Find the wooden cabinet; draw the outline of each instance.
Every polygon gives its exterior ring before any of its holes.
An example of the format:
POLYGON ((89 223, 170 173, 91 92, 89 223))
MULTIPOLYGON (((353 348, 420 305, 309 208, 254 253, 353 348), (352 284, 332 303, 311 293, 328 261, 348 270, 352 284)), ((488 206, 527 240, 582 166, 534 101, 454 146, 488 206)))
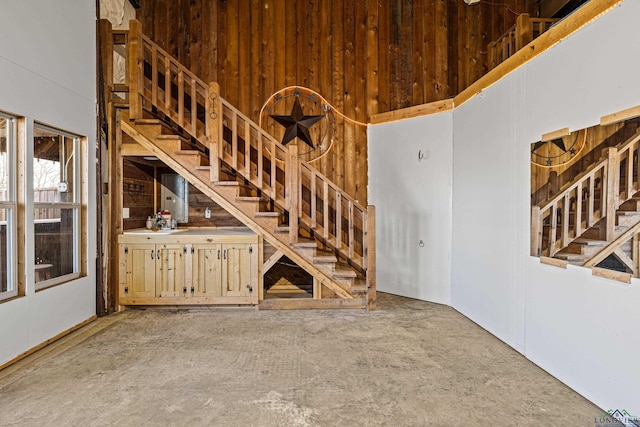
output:
POLYGON ((120 243, 120 253, 124 260, 125 274, 121 281, 121 297, 157 297, 180 296, 186 294, 185 270, 186 246, 176 244, 120 243))
POLYGON ((236 304, 258 304, 258 238, 254 233, 218 234, 210 232, 191 233, 155 236, 146 232, 119 235, 119 247, 120 283, 119 304, 124 305, 236 304))
POLYGON ((251 268, 253 251, 256 249, 256 245, 242 243, 228 244, 193 244, 193 251, 192 264, 193 296, 235 297, 249 297, 256 292, 252 282, 251 268))

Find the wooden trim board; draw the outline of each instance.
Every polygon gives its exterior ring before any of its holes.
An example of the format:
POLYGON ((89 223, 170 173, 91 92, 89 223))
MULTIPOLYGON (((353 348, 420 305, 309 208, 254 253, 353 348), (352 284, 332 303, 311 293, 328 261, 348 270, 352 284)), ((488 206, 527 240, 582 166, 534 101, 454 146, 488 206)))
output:
POLYGON ((60 339, 77 330, 83 327, 96 320, 98 316, 94 315, 89 318, 43 342, 33 347, 10 360, 1 365, 0 366, 0 378, 7 373, 4 369, 27 357, 60 339))
POLYGON ((623 283, 630 284, 632 275, 629 273, 620 272, 601 268, 593 267, 592 270, 592 275, 598 277, 618 281, 623 283))
POLYGON ((640 117, 640 106, 636 106, 623 110, 601 117, 600 121, 600 125, 604 126, 617 123, 626 120, 633 118, 640 117))

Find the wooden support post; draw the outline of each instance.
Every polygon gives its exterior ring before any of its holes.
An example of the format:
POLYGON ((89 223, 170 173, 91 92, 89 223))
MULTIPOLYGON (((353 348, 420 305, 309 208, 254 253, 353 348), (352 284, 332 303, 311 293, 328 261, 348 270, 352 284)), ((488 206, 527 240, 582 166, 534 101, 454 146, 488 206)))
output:
POLYGON ((287 195, 289 210, 289 244, 297 243, 298 239, 299 203, 298 200, 300 196, 300 177, 299 170, 298 147, 297 143, 294 139, 288 146, 289 156, 287 167, 288 184, 287 195))
POLYGON ((374 310, 376 307, 376 231, 376 221, 375 206, 369 205, 367 208, 366 233, 366 241, 367 247, 366 252, 367 264, 366 281, 368 289, 367 296, 369 310, 374 310))
POLYGON ((533 29, 529 14, 520 14, 517 19, 516 24, 516 31, 515 29, 516 36, 515 47, 516 51, 521 49, 533 40, 533 29))
POLYGON ((487 69, 488 71, 492 70, 495 66, 494 61, 495 63, 495 42, 492 42, 488 44, 487 55, 487 69))
POLYGON ((609 147, 605 149, 607 161, 606 192, 606 219, 605 240, 610 242, 614 240, 615 230, 616 216, 617 200, 619 196, 618 192, 619 184, 619 166, 618 161, 617 148, 613 147, 609 147))
POLYGON ((140 20, 131 20, 129 25, 128 44, 128 67, 129 105, 129 117, 133 120, 142 118, 142 106, 140 90, 143 89, 140 87, 141 71, 140 62, 142 59, 140 53, 142 28, 140 20))
POLYGON ((313 277, 313 299, 321 299, 321 295, 322 287, 321 282, 315 277, 313 277))
POLYGON ((222 124, 220 118, 222 114, 222 108, 219 97, 220 90, 218 82, 210 82, 206 102, 206 134, 209 146, 210 181, 215 182, 219 181, 219 168, 220 162, 218 154, 219 152, 219 147, 222 143, 219 139, 221 132, 219 128, 222 124))
POLYGON ((112 100, 113 78, 113 42, 112 27, 111 22, 105 19, 101 19, 99 24, 100 34, 100 55, 102 64, 103 84, 103 91, 105 102, 103 105, 112 100))
POLYGON ((533 205, 531 213, 531 256, 537 257, 541 256, 541 241, 542 237, 541 228, 540 207, 533 205))

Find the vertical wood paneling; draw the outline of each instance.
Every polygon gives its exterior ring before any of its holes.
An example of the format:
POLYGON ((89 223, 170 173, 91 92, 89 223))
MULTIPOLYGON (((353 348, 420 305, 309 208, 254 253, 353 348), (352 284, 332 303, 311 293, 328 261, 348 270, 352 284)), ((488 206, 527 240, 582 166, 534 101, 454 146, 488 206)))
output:
MULTIPOLYGON (((331 21, 333 70, 332 77, 333 95, 330 99, 337 110, 347 114, 351 113, 345 109, 344 101, 345 85, 345 63, 344 48, 345 44, 344 35, 344 8, 341 1, 332 1, 332 23, 331 21)), ((333 159, 333 175, 328 177, 333 179, 337 184, 344 188, 344 176, 345 172, 344 163, 344 148, 345 126, 337 126, 331 155, 333 159)))
POLYGON ((390 46, 389 42, 390 38, 390 16, 389 12, 390 8, 390 0, 379 0, 378 29, 379 27, 378 36, 379 41, 378 58, 378 93, 379 101, 378 110, 382 112, 391 111, 390 102, 390 54, 389 56, 390 46))
POLYGON ((239 41, 238 45, 239 49, 238 72, 239 88, 238 101, 236 105, 239 110, 249 114, 251 101, 251 84, 252 80, 251 76, 254 71, 251 67, 251 42, 253 38, 258 36, 258 34, 253 35, 251 21, 251 5, 250 1, 241 1, 239 4, 239 31, 251 33, 251 37, 245 37, 239 36, 239 41))
MULTIPOLYGON (((138 13, 144 32, 206 81, 219 81, 223 96, 256 121, 262 106, 268 97, 281 88, 292 85, 308 86, 320 92, 335 108, 349 117, 364 121, 372 114, 443 99, 456 95, 485 72, 487 44, 502 35, 516 20, 516 12, 535 12, 537 2, 533 0, 506 0, 469 6, 460 1, 445 0, 156 0, 144 2, 138 13)), ((367 168, 366 129, 338 120, 332 151, 315 165, 360 202, 366 202, 367 168)))
MULTIPOLYGON (((354 76, 356 76, 355 41, 355 2, 345 0, 344 3, 344 68, 345 72, 344 93, 344 111, 354 117, 356 103, 355 99, 355 81, 354 76)), ((345 124, 343 141, 344 167, 345 172, 341 186, 348 194, 355 195, 355 174, 353 173, 355 160, 355 126, 351 124, 345 124)))
POLYGON ((424 51, 425 47, 424 34, 424 19, 425 15, 423 5, 423 0, 414 0, 412 13, 414 17, 412 30, 413 36, 413 50, 412 73, 413 80, 412 83, 412 95, 413 93, 412 105, 418 105, 425 102, 424 95, 424 91, 425 87, 423 71, 426 68, 424 62, 424 51))
POLYGON ((262 45, 263 35, 261 34, 262 26, 262 0, 251 0, 250 19, 251 39, 249 55, 251 64, 249 70, 246 74, 250 76, 250 83, 248 88, 250 98, 247 113, 250 117, 258 117, 260 112, 261 106, 264 101, 264 91, 259 89, 264 86, 262 80, 263 54, 262 45))

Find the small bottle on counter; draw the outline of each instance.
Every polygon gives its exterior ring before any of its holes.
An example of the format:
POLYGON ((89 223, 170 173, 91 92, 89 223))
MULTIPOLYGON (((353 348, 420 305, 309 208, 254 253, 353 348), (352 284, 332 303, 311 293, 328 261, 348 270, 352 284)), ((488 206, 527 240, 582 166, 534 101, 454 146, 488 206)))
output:
POLYGON ((153 221, 151 217, 149 216, 146 221, 146 228, 150 230, 153 226, 153 221))

